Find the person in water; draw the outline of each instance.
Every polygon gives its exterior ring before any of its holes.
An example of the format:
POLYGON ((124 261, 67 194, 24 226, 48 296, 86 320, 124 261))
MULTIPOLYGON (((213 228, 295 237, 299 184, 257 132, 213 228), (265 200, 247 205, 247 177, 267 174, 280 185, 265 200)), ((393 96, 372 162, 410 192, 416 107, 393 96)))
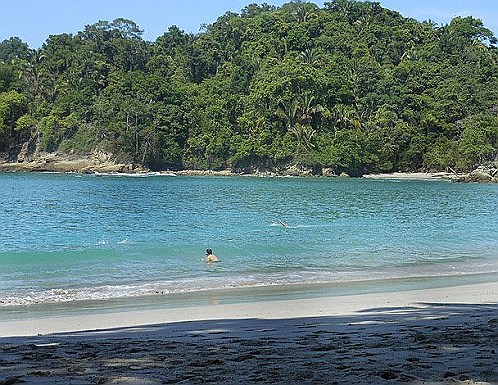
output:
POLYGON ((206 255, 205 259, 206 263, 216 262, 220 261, 219 260, 216 255, 214 255, 211 249, 207 249, 206 251, 206 255))

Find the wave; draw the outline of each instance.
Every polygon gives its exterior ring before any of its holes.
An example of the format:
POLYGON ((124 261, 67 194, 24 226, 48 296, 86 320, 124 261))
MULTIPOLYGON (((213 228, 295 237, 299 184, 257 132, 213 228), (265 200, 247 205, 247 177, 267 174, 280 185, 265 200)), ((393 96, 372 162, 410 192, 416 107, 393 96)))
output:
POLYGON ((178 176, 174 173, 170 172, 157 172, 135 173, 113 173, 115 172, 107 173, 95 172, 93 175, 101 177, 105 177, 109 176, 114 177, 124 177, 137 178, 158 177, 174 177, 178 176))
POLYGON ((5 293, 1 296, 0 303, 0 307, 17 306, 24 306, 55 303, 63 303, 79 301, 112 300, 163 295, 204 292, 204 291, 230 289, 242 287, 254 287, 265 286, 270 283, 257 282, 249 280, 233 281, 221 279, 209 280, 185 280, 141 283, 134 284, 112 285, 105 285, 93 287, 73 288, 59 288, 37 291, 33 291, 18 293, 5 293))
POLYGON ((278 221, 280 222, 274 222, 270 223, 269 227, 281 227, 293 229, 306 228, 317 228, 330 227, 330 225, 318 225, 298 224, 290 224, 286 222, 282 221, 278 221))
POLYGON ((352 285, 357 289, 363 285, 371 287, 380 286, 388 287, 388 291, 397 289, 399 283, 407 283, 428 280, 434 282, 434 279, 447 279, 450 284, 454 284, 456 279, 467 279, 471 282, 476 277, 490 276, 496 278, 498 271, 497 265, 492 264, 483 264, 478 267, 463 269, 432 270, 409 267, 403 269, 360 271, 325 272, 321 270, 305 270, 289 272, 262 273, 238 276, 228 276, 218 271, 210 271, 213 275, 206 277, 125 284, 88 287, 57 288, 35 291, 0 291, 0 307, 28 306, 33 305, 63 303, 82 301, 98 301, 127 299, 144 297, 232 290, 237 289, 289 287, 297 288, 312 287, 318 285, 333 287, 352 285))

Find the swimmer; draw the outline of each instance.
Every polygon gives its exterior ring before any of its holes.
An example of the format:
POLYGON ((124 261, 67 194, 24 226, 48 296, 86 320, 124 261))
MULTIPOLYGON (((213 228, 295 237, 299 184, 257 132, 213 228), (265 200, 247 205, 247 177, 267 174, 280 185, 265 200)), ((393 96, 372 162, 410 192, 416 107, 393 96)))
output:
POLYGON ((207 249, 206 252, 205 262, 207 263, 218 262, 219 260, 216 255, 214 255, 211 249, 207 249))

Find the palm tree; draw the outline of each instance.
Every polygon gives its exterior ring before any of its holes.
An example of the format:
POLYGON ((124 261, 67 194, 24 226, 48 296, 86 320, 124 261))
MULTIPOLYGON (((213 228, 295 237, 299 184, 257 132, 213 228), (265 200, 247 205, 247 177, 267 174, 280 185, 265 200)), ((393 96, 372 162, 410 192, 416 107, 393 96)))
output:
POLYGON ((279 106, 278 104, 277 114, 281 116, 285 121, 287 130, 291 130, 293 126, 297 123, 297 119, 299 106, 298 99, 295 97, 289 101, 280 101, 279 106))
POLYGON ((299 123, 292 127, 289 131, 291 133, 296 137, 298 143, 297 146, 298 153, 300 153, 303 148, 307 150, 315 147, 313 141, 317 133, 317 131, 313 129, 310 125, 302 125, 299 123))
POLYGON ((308 47, 298 54, 298 59, 299 59, 309 64, 310 66, 315 67, 319 67, 325 64, 323 59, 323 55, 322 51, 316 48, 312 48, 308 47))
POLYGON ((338 130, 346 128, 353 126, 353 127, 357 125, 356 110, 350 106, 342 104, 336 104, 332 110, 332 114, 334 122, 335 132, 337 133, 338 130))
POLYGON ((296 124, 307 125, 313 125, 313 121, 315 117, 323 112, 323 107, 317 102, 316 98, 309 93, 305 93, 296 95, 289 101, 280 101, 277 112, 284 118, 288 130, 292 129, 296 124))
POLYGON ((40 68, 42 62, 46 57, 38 51, 33 51, 31 55, 27 59, 19 61, 20 69, 19 78, 25 83, 26 87, 31 93, 34 97, 35 101, 41 98, 43 86, 42 83, 45 72, 44 70, 40 68))
POLYGON ((306 22, 317 16, 316 11, 319 8, 314 4, 310 3, 306 3, 298 2, 297 1, 295 11, 293 12, 293 16, 297 22, 306 22))
POLYGON ((315 123, 315 118, 323 112, 323 107, 319 104, 314 96, 309 93, 304 93, 293 97, 290 101, 281 101, 279 107, 278 111, 286 122, 287 131, 295 136, 297 140, 297 152, 300 153, 302 149, 308 150, 314 147, 313 141, 318 131, 312 127, 315 123))

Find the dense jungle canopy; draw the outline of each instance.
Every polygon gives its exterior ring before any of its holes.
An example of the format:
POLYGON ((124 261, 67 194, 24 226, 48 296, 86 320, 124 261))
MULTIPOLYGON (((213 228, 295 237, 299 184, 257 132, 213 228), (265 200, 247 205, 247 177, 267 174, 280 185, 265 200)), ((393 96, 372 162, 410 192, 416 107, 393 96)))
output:
POLYGON ((131 20, 100 21, 75 34, 51 35, 40 49, 31 49, 20 38, 13 37, 0 43, 0 157, 13 161, 22 161, 41 152, 88 154, 98 150, 113 154, 118 159, 143 165, 152 169, 214 169, 251 170, 294 164, 358 175, 362 173, 417 170, 445 170, 466 171, 484 162, 496 159, 498 152, 498 51, 493 33, 474 17, 456 17, 447 25, 416 21, 372 2, 335 0, 325 3, 323 8, 308 2, 294 1, 279 7, 251 4, 238 13, 227 13, 197 34, 185 33, 174 25, 154 42, 143 41, 141 28, 131 20))

